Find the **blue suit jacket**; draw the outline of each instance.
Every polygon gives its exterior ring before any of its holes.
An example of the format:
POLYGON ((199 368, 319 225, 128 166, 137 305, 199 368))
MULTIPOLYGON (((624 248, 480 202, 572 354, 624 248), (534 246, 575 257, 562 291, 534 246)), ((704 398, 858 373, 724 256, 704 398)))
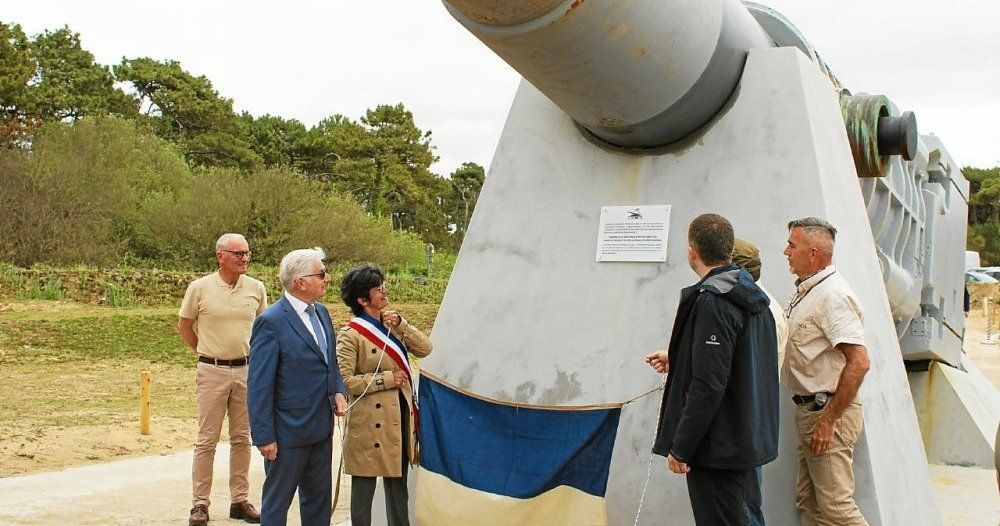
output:
POLYGON ((325 361, 315 340, 283 294, 280 299, 255 319, 251 334, 247 400, 253 445, 259 446, 277 442, 280 447, 298 447, 315 443, 325 439, 331 434, 333 418, 333 397, 338 391, 346 396, 347 391, 337 365, 332 323, 327 309, 320 302, 314 304, 327 341, 328 357, 325 361))

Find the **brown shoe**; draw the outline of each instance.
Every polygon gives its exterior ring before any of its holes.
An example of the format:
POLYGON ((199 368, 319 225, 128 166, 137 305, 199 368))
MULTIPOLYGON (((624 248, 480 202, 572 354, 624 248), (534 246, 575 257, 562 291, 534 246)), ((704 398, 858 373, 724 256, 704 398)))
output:
POLYGON ((260 523, 260 513, 247 501, 236 503, 232 503, 230 509, 230 518, 237 519, 241 519, 248 523, 260 523))
POLYGON ((189 526, 206 526, 209 519, 208 508, 203 505, 196 505, 191 510, 189 520, 189 526))

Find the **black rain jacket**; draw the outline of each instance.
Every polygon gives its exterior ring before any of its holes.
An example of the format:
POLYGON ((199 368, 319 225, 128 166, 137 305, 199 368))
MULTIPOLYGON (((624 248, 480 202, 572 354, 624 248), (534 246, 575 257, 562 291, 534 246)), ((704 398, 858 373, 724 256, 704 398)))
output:
POLYGON ((777 457, 778 447, 779 398, 776 330, 767 295, 755 283, 746 270, 733 264, 712 269, 699 283, 683 289, 669 345, 669 372, 653 452, 664 457, 672 453, 675 458, 690 465, 719 469, 747 469, 768 463, 777 457))

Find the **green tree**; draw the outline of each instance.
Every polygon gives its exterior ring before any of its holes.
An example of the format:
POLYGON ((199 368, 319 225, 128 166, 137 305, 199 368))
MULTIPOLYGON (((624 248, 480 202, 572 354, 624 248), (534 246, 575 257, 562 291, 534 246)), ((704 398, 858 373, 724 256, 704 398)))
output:
POLYGON ((964 167, 962 171, 970 183, 969 213, 969 225, 967 241, 967 249, 978 251, 984 265, 1000 264, 1000 167, 985 169, 970 167, 964 167))
POLYGON ((451 223, 454 229, 454 251, 458 251, 464 239, 471 218, 485 179, 485 169, 476 163, 466 162, 453 172, 450 177, 451 190, 448 196, 446 210, 451 223))
POLYGON ((28 84, 35 72, 35 66, 31 59, 28 39, 18 24, 9 25, 0 22, 0 148, 22 143, 32 126, 24 110, 28 95, 28 84))
POLYGON ((991 220, 1000 219, 1000 167, 985 169, 970 167, 966 166, 961 170, 970 184, 969 221, 973 224, 982 224, 991 220))
POLYGON ((372 212, 373 207, 368 190, 374 177, 374 164, 369 154, 371 138, 368 131, 357 122, 338 114, 324 119, 308 131, 302 142, 300 166, 305 173, 318 180, 329 183, 344 192, 357 198, 367 212, 372 212))
MULTIPOLYGON (((373 140, 369 145, 368 154, 375 168, 369 190, 372 213, 381 214, 391 198, 395 214, 402 216, 408 214, 412 216, 416 214, 416 210, 408 210, 406 204, 406 197, 400 190, 415 187, 433 177, 428 168, 438 159, 433 154, 430 142, 431 132, 423 132, 416 126, 411 112, 407 111, 401 103, 394 106, 382 105, 367 111, 361 122, 371 134, 373 140)), ((418 202, 426 199, 417 198, 418 202)))
POLYGON ((366 212, 378 217, 388 217, 394 229, 416 232, 427 242, 450 247, 447 218, 442 209, 444 197, 449 191, 449 183, 429 170, 436 160, 430 140, 431 134, 418 128, 411 114, 401 103, 393 106, 381 105, 367 111, 358 122, 342 115, 335 115, 323 120, 307 133, 302 145, 301 169, 315 179, 326 183, 341 193, 354 196, 366 212))
POLYGON ((389 217, 394 228, 413 232, 435 245, 450 246, 447 219, 442 207, 444 198, 449 192, 449 183, 429 170, 436 160, 430 140, 431 134, 417 127, 410 112, 401 104, 381 105, 368 111, 358 122, 341 115, 335 115, 320 122, 308 132, 303 142, 300 167, 313 178, 327 183, 340 192, 354 196, 367 212, 377 217, 389 217))
POLYGON ((149 58, 124 59, 113 71, 119 81, 129 83, 139 96, 140 107, 158 135, 180 145, 187 159, 194 165, 251 169, 262 164, 262 159, 242 136, 238 117, 233 112, 231 100, 220 96, 206 77, 193 75, 186 71, 175 61, 160 62, 149 58))
POLYGON ((115 80, 109 68, 96 63, 93 54, 82 48, 79 34, 72 32, 67 26, 55 31, 46 31, 36 36, 30 43, 31 56, 37 68, 30 83, 28 109, 41 119, 47 121, 71 119, 75 120, 88 115, 135 115, 138 101, 115 87, 115 80))
POLYGON ((244 111, 239 117, 242 134, 246 139, 252 151, 260 157, 265 167, 286 166, 296 166, 302 161, 307 131, 305 126, 300 121, 293 119, 289 120, 276 116, 266 115, 256 118, 244 111))

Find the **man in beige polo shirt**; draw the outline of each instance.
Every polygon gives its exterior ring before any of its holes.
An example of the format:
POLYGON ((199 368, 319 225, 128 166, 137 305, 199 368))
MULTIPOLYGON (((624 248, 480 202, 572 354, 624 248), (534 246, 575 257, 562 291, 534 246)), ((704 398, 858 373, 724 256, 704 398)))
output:
POLYGON ((192 473, 193 483, 193 506, 189 519, 189 526, 206 526, 208 521, 214 457, 224 418, 228 412, 230 443, 230 517, 258 524, 261 516, 248 500, 249 485, 247 478, 251 456, 249 424, 247 406, 247 377, 250 333, 253 321, 267 306, 266 290, 263 283, 246 275, 251 252, 244 236, 227 232, 216 242, 216 256, 219 266, 218 271, 193 281, 188 287, 179 312, 178 331, 183 340, 197 353, 196 393, 199 417, 199 430, 195 447, 192 473))
POLYGON ((826 221, 815 217, 790 221, 788 243, 784 251, 793 274, 797 276, 795 292, 787 308, 789 336, 781 374, 789 386, 796 404, 798 474, 796 484, 796 506, 802 514, 803 526, 868 526, 854 500, 853 448, 863 428, 862 407, 856 396, 869 366, 863 328, 861 307, 851 288, 832 264, 836 229, 826 221))

